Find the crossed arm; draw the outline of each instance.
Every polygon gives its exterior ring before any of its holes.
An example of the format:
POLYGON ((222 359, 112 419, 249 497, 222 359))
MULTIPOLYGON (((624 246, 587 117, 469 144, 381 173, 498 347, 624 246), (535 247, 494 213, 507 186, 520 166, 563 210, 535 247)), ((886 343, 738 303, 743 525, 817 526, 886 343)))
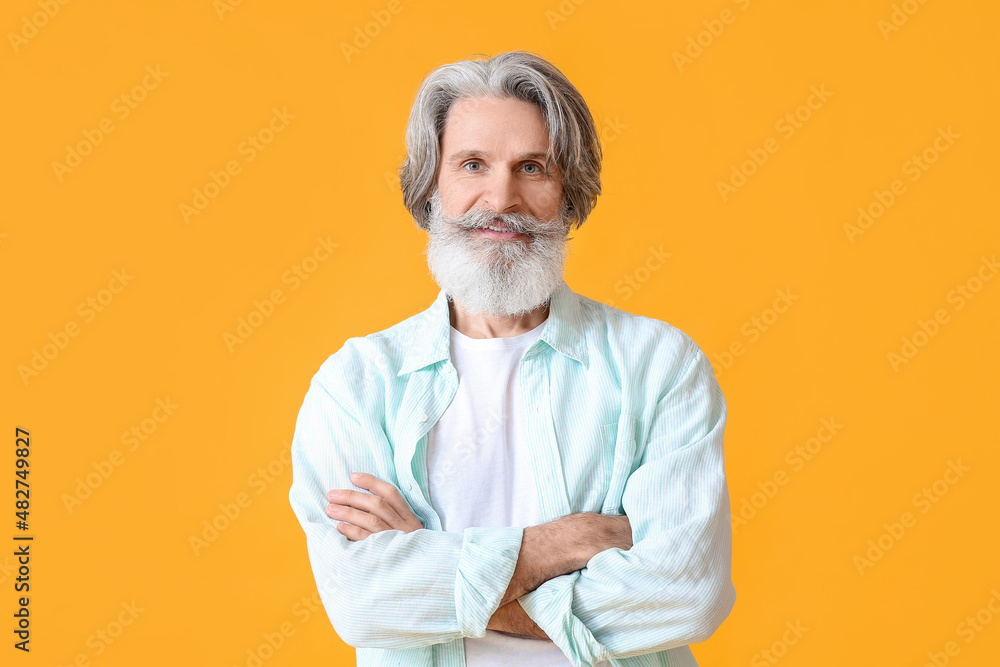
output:
POLYGON ((621 456, 627 477, 619 491, 621 517, 578 513, 529 528, 473 528, 452 532, 423 529, 395 487, 396 453, 374 408, 344 389, 364 368, 352 345, 332 356, 315 377, 303 402, 292 443, 293 481, 288 498, 306 534, 310 560, 326 610, 339 635, 351 646, 379 649, 419 649, 463 637, 483 637, 486 629, 528 636, 549 637, 575 666, 657 652, 707 640, 732 609, 730 505, 722 458, 726 405, 708 360, 693 344, 668 366, 662 390, 650 411, 626 416, 642 426, 621 456), (327 490, 351 487, 361 488, 336 499, 323 497, 327 490), (351 479, 351 471, 369 471, 375 475, 351 479), (344 514, 332 515, 333 504, 344 514))
MULTIPOLYGON (((582 569, 594 555, 608 548, 630 549, 632 545, 631 527, 627 516, 609 516, 591 513, 577 513, 550 522, 525 528, 513 575, 496 611, 487 623, 487 629, 523 638, 549 640, 548 636, 527 614, 516 599, 555 577, 582 569)), ((396 529, 407 533, 423 528, 395 486, 367 473, 351 473, 353 484, 372 493, 366 493, 345 489, 331 490, 327 495, 326 514, 337 521, 337 528, 348 540, 359 541, 375 533, 396 529)))

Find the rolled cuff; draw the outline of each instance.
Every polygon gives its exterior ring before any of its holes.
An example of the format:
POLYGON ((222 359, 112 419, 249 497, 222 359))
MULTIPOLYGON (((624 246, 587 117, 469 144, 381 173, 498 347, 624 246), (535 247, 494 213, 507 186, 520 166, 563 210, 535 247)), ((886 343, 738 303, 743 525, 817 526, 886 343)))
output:
POLYGON ((456 618, 459 629, 463 636, 478 638, 485 637, 486 627, 492 615, 496 611, 513 575, 523 537, 524 527, 499 527, 495 528, 471 527, 465 530, 456 574, 455 593, 456 618))
POLYGON ((572 613, 575 583, 580 576, 580 570, 550 579, 534 590, 520 597, 518 601, 526 613, 549 637, 561 650, 574 667, 588 667, 611 657, 611 651, 599 642, 585 624, 572 613))

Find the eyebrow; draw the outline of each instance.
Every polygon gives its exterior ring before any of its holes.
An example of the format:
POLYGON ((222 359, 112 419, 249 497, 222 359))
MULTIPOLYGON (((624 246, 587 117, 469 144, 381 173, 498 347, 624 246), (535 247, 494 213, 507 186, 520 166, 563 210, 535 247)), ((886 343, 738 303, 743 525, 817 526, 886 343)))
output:
MULTIPOLYGON (((464 149, 453 154, 448 158, 448 162, 452 163, 473 157, 480 157, 490 159, 493 157, 490 153, 475 149, 464 149)), ((546 153, 542 152, 523 152, 514 156, 516 160, 534 159, 544 161, 546 157, 546 153)))

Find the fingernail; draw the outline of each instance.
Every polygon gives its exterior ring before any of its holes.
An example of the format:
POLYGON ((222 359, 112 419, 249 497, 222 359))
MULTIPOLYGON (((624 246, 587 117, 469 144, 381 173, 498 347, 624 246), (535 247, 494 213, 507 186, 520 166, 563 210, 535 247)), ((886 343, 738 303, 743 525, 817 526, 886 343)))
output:
POLYGON ((335 497, 340 495, 342 491, 338 490, 334 490, 330 492, 330 496, 334 496, 335 497))
POLYGON ((357 479, 360 477, 360 473, 354 472, 355 473, 351 473, 351 478, 353 479, 357 479))

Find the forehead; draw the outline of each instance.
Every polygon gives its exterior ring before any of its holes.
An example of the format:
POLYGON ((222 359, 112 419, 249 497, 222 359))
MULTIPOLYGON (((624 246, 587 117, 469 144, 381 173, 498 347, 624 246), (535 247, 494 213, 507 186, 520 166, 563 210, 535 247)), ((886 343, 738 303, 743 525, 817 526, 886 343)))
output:
POLYGON ((479 97, 475 98, 463 98, 455 101, 449 111, 442 136, 442 148, 446 158, 455 150, 480 150, 484 152, 498 152, 505 155, 529 152, 545 152, 549 138, 541 109, 536 105, 522 100, 508 98, 502 99, 479 97))

